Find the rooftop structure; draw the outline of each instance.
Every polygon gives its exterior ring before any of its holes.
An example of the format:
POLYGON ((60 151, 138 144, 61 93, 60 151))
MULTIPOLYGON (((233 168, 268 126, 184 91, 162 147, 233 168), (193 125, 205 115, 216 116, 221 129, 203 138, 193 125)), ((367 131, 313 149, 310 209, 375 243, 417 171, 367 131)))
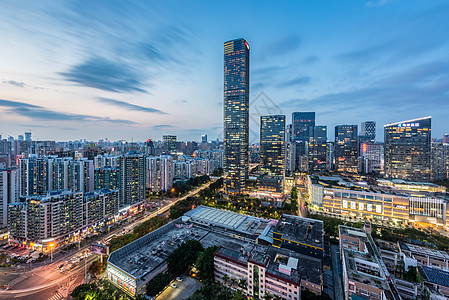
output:
MULTIPOLYGON (((304 286, 320 295, 322 288, 321 270, 322 266, 321 259, 308 255, 307 251, 299 252, 294 249, 280 249, 272 247, 274 227, 280 222, 276 220, 268 220, 204 206, 199 206, 178 219, 111 253, 108 260, 107 275, 108 280, 133 297, 144 290, 146 283, 159 273, 167 269, 166 259, 176 248, 180 243, 193 239, 200 241, 205 248, 212 246, 219 246, 215 256, 226 261, 222 269, 229 268, 226 264, 231 263, 237 268, 242 268, 247 271, 237 279, 248 279, 249 273, 255 265, 262 266, 275 278, 285 281, 287 291, 289 285, 294 285, 297 293, 291 292, 292 299, 299 299, 299 289, 302 281, 304 286)), ((286 215, 282 215, 284 224, 283 232, 298 243, 304 242, 304 245, 312 244, 322 246, 323 241, 318 243, 314 241, 317 229, 321 228, 323 222, 286 215), (308 233, 297 233, 287 230, 288 222, 300 222, 312 226, 303 229, 308 233)), ((252 290, 246 290, 247 295, 254 295, 252 290)), ((274 290, 273 294, 282 297, 274 290)))
POLYGON ((324 246, 323 223, 322 221, 295 216, 283 214, 273 230, 273 246, 293 250, 299 253, 322 259, 324 246))
POLYGON ((255 241, 265 230, 269 224, 268 220, 251 216, 204 206, 200 206, 186 213, 183 218, 185 221, 190 219, 193 222, 199 225, 218 227, 222 229, 231 230, 237 232, 245 237, 255 241))

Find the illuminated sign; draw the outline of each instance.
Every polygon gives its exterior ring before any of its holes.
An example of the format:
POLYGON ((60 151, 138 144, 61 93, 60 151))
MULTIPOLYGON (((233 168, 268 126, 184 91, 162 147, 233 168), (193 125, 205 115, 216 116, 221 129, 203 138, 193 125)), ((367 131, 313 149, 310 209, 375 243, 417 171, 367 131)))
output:
POLYGON ((355 210, 356 208, 356 202, 351 201, 351 209, 355 210))
POLYGON ((373 204, 369 204, 371 203, 367 204, 367 209, 370 213, 371 212, 373 211, 373 204))
POLYGON ((359 203, 359 210, 363 211, 364 209, 364 203, 359 203))
POLYGON ((92 244, 90 248, 91 252, 94 253, 101 255, 105 255, 105 256, 109 255, 109 247, 104 245, 94 244, 92 244))
POLYGON ((343 208, 348 208, 348 201, 347 200, 343 200, 343 208))
POLYGON ((376 213, 377 213, 381 214, 382 212, 382 205, 376 205, 376 213))
POLYGON ((399 126, 397 127, 419 127, 419 123, 401 123, 397 125, 399 126))
POLYGON ((406 210, 407 210, 407 207, 402 205, 395 205, 395 208, 406 210))
POLYGON ((131 296, 134 297, 136 293, 136 279, 133 278, 115 268, 108 264, 107 272, 108 280, 131 296))

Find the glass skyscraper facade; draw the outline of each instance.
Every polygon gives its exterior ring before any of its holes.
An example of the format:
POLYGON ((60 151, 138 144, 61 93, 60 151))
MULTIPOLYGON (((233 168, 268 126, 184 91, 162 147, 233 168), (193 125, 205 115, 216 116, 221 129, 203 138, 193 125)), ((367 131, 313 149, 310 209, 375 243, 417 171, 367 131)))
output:
POLYGON ((309 128, 309 137, 308 150, 309 166, 309 170, 318 171, 327 169, 327 126, 314 126, 309 128))
POLYGON ((285 170, 285 115, 274 115, 270 116, 261 116, 260 137, 260 166, 261 174, 265 174, 269 176, 284 176, 285 170))
POLYGON ((346 172, 357 173, 358 169, 358 130, 357 125, 339 125, 335 127, 335 169, 340 172, 346 172))
POLYGON ((309 137, 309 127, 311 127, 315 126, 315 112, 293 112, 292 117, 293 137, 292 137, 294 141, 303 141, 307 142, 309 137))
POLYGON ((417 181, 429 181, 431 177, 431 116, 422 118, 384 125, 385 173, 386 177, 417 181))
POLYGON ((224 167, 225 175, 224 188, 227 193, 241 193, 245 188, 245 181, 248 176, 249 160, 248 150, 249 138, 249 45, 245 39, 241 38, 224 43, 224 167))
POLYGON ((360 142, 363 143, 375 143, 376 141, 376 122, 374 121, 366 121, 361 123, 360 142))

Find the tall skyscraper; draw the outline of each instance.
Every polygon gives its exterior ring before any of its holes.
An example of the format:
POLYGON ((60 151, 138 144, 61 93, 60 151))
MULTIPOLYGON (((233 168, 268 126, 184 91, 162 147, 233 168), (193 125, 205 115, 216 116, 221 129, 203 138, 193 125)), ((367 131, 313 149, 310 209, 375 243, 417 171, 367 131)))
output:
POLYGON ((164 135, 163 138, 163 153, 166 155, 170 155, 170 154, 175 152, 176 151, 177 137, 175 136, 168 135, 164 135))
POLYGON ((375 143, 376 141, 376 122, 374 121, 366 121, 361 123, 360 142, 363 143, 375 143))
POLYGON ((284 176, 285 170, 285 115, 273 115, 271 116, 262 116, 260 126, 260 166, 261 174, 265 174, 269 176, 284 176))
POLYGON ((18 202, 19 196, 18 189, 19 171, 16 169, 0 169, 0 229, 7 227, 7 222, 8 206, 9 204, 18 202))
POLYGON ((241 193, 245 188, 245 181, 248 175, 249 159, 248 149, 249 139, 249 45, 245 39, 241 38, 224 43, 224 167, 225 175, 224 188, 227 193, 241 193))
POLYGON ((342 172, 346 172, 357 173, 358 169, 358 130, 357 125, 339 125, 335 127, 335 155, 335 170, 342 172))
POLYGON ((207 143, 207 136, 208 135, 204 134, 202 136, 202 143, 207 143))
POLYGON ((29 132, 25 132, 25 140, 27 141, 31 141, 32 139, 32 134, 30 130, 29 132))
POLYGON ((309 128, 309 140, 308 147, 309 169, 311 171, 319 171, 326 170, 327 166, 327 126, 314 126, 309 128))
POLYGON ((315 112, 293 112, 292 117, 292 127, 293 135, 292 137, 294 141, 303 141, 307 142, 309 137, 309 127, 311 127, 315 126, 315 112))
POLYGON ((155 155, 155 151, 154 142, 150 139, 148 139, 145 144, 145 152, 146 154, 151 156, 155 155))
POLYGON ((431 177, 431 117, 426 117, 384 125, 384 134, 385 164, 384 168, 386 177, 418 181, 429 181, 431 177))
POLYGON ((439 180, 445 180, 449 179, 449 144, 442 142, 432 142, 431 145, 432 150, 431 151, 431 177, 432 181, 439 180))
POLYGON ((131 155, 121 156, 118 161, 118 165, 120 174, 120 200, 121 204, 132 205, 141 202, 145 200, 145 191, 146 183, 145 166, 146 164, 144 155, 139 155, 131 155))
POLYGON ((260 167, 261 175, 258 181, 258 191, 263 192, 278 193, 282 195, 284 190, 285 168, 285 115, 273 115, 271 116, 262 116, 260 124, 260 167))

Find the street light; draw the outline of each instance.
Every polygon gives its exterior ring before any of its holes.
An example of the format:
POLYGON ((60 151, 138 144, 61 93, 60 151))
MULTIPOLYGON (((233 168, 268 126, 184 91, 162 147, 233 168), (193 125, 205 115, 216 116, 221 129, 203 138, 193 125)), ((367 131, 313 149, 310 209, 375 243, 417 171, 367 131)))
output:
POLYGON ((52 262, 52 250, 55 245, 54 241, 53 243, 52 241, 49 245, 51 254, 51 264, 52 262))

